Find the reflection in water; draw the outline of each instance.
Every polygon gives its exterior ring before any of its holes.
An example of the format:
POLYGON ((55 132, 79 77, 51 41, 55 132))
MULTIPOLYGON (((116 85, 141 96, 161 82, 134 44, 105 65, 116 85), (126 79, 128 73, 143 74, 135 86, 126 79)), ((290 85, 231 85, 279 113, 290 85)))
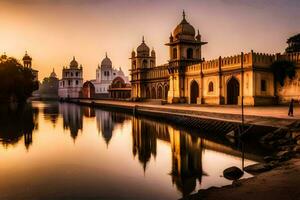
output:
MULTIPOLYGON (((60 124, 57 126, 53 126, 53 129, 66 129, 70 131, 71 138, 75 141, 77 138, 79 130, 83 133, 79 140, 81 141, 97 132, 102 136, 107 148, 113 136, 117 140, 123 138, 116 148, 116 146, 110 147, 114 152, 107 152, 110 159, 114 160, 106 163, 108 168, 119 164, 118 155, 123 153, 124 150, 130 153, 130 157, 137 157, 141 167, 145 172, 151 168, 150 175, 154 168, 148 163, 153 162, 160 162, 158 158, 165 160, 170 160, 159 171, 165 170, 168 185, 174 185, 178 192, 183 196, 189 194, 202 186, 205 179, 213 175, 213 180, 221 181, 220 173, 212 171, 211 168, 216 168, 214 158, 207 158, 206 150, 216 152, 221 152, 221 157, 216 154, 210 154, 226 162, 226 158, 230 160, 226 166, 239 161, 240 152, 232 147, 228 145, 228 140, 226 143, 214 140, 204 139, 197 134, 193 134, 189 131, 150 119, 137 116, 131 116, 127 114, 106 111, 64 103, 52 103, 45 106, 32 107, 28 105, 13 110, 8 107, 1 107, 0 124, 0 140, 4 147, 10 144, 14 144, 24 137, 25 148, 28 148, 32 142, 32 133, 38 122, 38 107, 43 110, 44 120, 54 125, 60 124), (116 134, 113 132, 120 132, 126 124, 130 124, 131 128, 125 130, 129 133, 116 134), (160 155, 162 146, 168 150, 168 154, 160 155), (83 123, 89 123, 94 125, 84 128, 88 131, 83 132, 83 123), (204 157, 206 157, 206 163, 209 163, 211 167, 204 167, 204 157), (87 117, 95 120, 88 120, 87 117), (90 128, 95 126, 95 130, 90 128), (129 146, 125 145, 127 141, 129 146), (208 162, 213 159, 213 162, 208 162), (229 155, 232 157, 225 157, 229 155)), ((144 177, 138 177, 138 185, 143 185, 144 177)), ((214 183, 217 186, 227 183, 222 179, 221 183, 214 183)), ((131 167, 127 166, 124 170, 129 172, 131 167)), ((146 190, 141 190, 151 196, 151 189, 148 194, 146 190)), ((93 140, 88 142, 88 145, 93 145, 93 140)), ((130 162, 130 159, 123 157, 127 160, 122 162, 130 162)), ((224 168, 216 167, 222 172, 224 168)), ((88 149, 90 154, 94 149, 88 149)), ((39 123, 46 123, 39 119, 39 123)), ((87 160, 92 163, 96 160, 87 160)), ((145 189, 151 186, 144 185, 145 189)), ((71 157, 67 153, 66 158, 71 157)), ((157 184, 157 181, 150 184, 157 184)), ((121 177, 115 177, 116 180, 121 177)), ((43 132, 47 133, 47 129, 43 132)))
MULTIPOLYGON (((108 146, 109 143, 112 137, 114 129, 117 125, 122 125, 127 118, 128 120, 128 116, 126 114, 122 113, 108 112, 109 111, 96 110, 96 116, 98 133, 102 132, 101 133, 103 138, 108 146)), ((93 108, 89 108, 89 109, 93 109, 94 110, 93 108)))
POLYGON ((38 113, 38 109, 33 109, 31 105, 28 104, 24 105, 20 105, 13 107, 9 105, 0 105, 0 142, 5 146, 9 145, 9 144, 13 145, 18 142, 24 136, 24 144, 27 150, 32 143, 32 133, 34 129, 38 127, 37 120, 38 113))
POLYGON ((43 109, 44 116, 45 120, 50 120, 54 126, 57 122, 57 121, 59 114, 59 106, 58 108, 59 103, 57 102, 51 102, 51 106, 45 106, 43 109))
POLYGON ((63 128, 65 129, 69 129, 70 131, 71 136, 73 139, 75 141, 78 135, 78 131, 81 130, 82 130, 83 124, 83 114, 82 107, 81 107, 74 104, 61 103, 63 104, 59 104, 59 112, 63 117, 63 128))
POLYGON ((201 184, 202 170, 202 139, 199 137, 193 136, 182 130, 177 130, 166 124, 145 119, 141 118, 133 117, 132 122, 133 154, 134 156, 138 153, 139 160, 143 167, 145 172, 147 164, 152 156, 156 157, 157 139, 170 143, 171 150, 172 154, 172 168, 171 173, 172 179, 172 183, 176 185, 177 189, 184 195, 188 194, 195 190, 196 186, 196 180, 197 178, 201 184))

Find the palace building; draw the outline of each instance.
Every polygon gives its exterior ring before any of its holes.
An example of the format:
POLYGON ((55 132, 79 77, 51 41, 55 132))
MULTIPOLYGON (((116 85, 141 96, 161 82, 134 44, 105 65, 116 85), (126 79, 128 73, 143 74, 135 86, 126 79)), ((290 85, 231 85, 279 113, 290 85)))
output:
POLYGON ((95 98, 108 98, 109 96, 109 88, 111 84, 116 78, 121 80, 125 83, 129 83, 128 77, 125 76, 124 73, 121 68, 117 69, 113 68, 111 59, 106 54, 104 59, 102 60, 101 64, 96 70, 96 80, 91 80, 90 82, 94 85, 95 91, 95 98))
POLYGON ((219 57, 215 59, 207 61, 202 57, 201 47, 208 43, 203 41, 199 32, 196 32, 194 28, 186 19, 185 13, 183 11, 183 19, 176 27, 169 37, 169 42, 165 44, 169 49, 169 59, 167 64, 156 66, 156 55, 154 50, 150 51, 143 38, 142 42, 138 47, 136 51, 132 51, 131 56, 131 68, 130 72, 132 89, 131 94, 132 99, 137 101, 151 99, 155 99, 164 100, 170 103, 209 104, 241 104, 242 96, 245 105, 267 105, 276 103, 277 98, 281 101, 288 101, 292 98, 300 98, 300 66, 299 35, 293 37, 288 40, 289 47, 287 48, 285 53, 272 55, 268 54, 257 53, 253 51, 227 57, 219 57), (273 73, 270 66, 277 60, 286 60, 294 62, 296 66, 296 77, 292 80, 286 80, 286 84, 282 87, 279 85, 275 85, 273 73))
POLYGON ((59 98, 79 98, 81 95, 83 83, 83 69, 81 64, 80 67, 78 63, 75 59, 75 57, 73 57, 73 59, 70 63, 69 67, 63 67, 62 74, 62 78, 59 82, 59 86, 58 91, 59 98))

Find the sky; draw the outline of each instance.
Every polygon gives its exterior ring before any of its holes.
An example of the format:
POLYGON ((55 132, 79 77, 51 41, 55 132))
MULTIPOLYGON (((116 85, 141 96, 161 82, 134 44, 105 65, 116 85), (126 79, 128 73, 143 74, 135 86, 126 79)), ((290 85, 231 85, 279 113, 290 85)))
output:
POLYGON ((207 61, 222 56, 229 56, 253 50, 257 52, 268 53, 278 53, 284 51, 287 38, 300 32, 300 0, 294 0, 164 0, 35 0, 0 0, 0 54, 5 51, 7 55, 21 59, 26 50, 33 59, 33 67, 39 71, 39 81, 51 74, 53 67, 60 78, 63 66, 68 66, 73 56, 83 67, 85 80, 95 79, 97 66, 105 56, 106 51, 116 69, 121 67, 128 76, 130 65, 129 59, 132 49, 136 49, 141 42, 144 35, 147 46, 156 50, 157 64, 165 64, 168 59, 168 47, 164 45, 169 39, 170 34, 180 22, 182 18, 182 10, 185 9, 187 21, 199 30, 203 40, 209 43, 202 48, 202 54, 207 61))

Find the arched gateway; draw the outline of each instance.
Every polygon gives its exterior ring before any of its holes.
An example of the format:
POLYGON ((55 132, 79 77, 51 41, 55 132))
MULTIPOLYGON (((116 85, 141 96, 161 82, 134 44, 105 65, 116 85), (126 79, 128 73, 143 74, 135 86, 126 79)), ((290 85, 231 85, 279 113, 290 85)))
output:
POLYGON ((239 88, 240 88, 238 80, 235 78, 233 77, 228 81, 227 86, 227 104, 233 104, 237 105, 238 103, 239 92, 239 88))
POLYGON ((195 104, 197 103, 197 99, 199 96, 199 87, 197 82, 196 81, 192 81, 190 88, 190 102, 191 104, 195 104))

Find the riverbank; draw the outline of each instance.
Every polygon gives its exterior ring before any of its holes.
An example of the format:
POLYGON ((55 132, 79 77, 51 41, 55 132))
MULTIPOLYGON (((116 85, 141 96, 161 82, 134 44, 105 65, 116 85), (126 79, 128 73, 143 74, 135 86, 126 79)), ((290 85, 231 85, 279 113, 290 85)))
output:
POLYGON ((286 162, 280 166, 268 172, 263 173, 257 176, 247 179, 240 180, 237 184, 226 186, 219 188, 210 188, 206 190, 201 190, 196 194, 192 195, 189 197, 183 198, 183 200, 197 200, 201 199, 208 200, 214 200, 218 199, 227 200, 254 200, 265 200, 269 199, 276 200, 298 200, 300 195, 299 185, 300 181, 300 158, 298 157, 286 162))
MULTIPOLYGON (((77 100, 70 100, 70 102, 79 104, 84 105, 93 106, 102 108, 106 108, 122 110, 134 113, 152 114, 157 115, 162 114, 158 117, 163 117, 169 115, 183 117, 190 117, 197 118, 236 123, 241 123, 242 116, 241 115, 241 106, 217 106, 199 105, 177 104, 167 104, 163 105, 157 104, 153 104, 145 102, 130 102, 124 101, 102 100, 91 100, 79 99, 77 100)), ((282 127, 287 126, 295 122, 300 119, 300 107, 296 107, 294 112, 296 116, 292 117, 288 117, 286 113, 287 113, 287 106, 271 106, 269 107, 245 107, 244 112, 244 120, 245 124, 252 125, 275 127, 282 127)))

